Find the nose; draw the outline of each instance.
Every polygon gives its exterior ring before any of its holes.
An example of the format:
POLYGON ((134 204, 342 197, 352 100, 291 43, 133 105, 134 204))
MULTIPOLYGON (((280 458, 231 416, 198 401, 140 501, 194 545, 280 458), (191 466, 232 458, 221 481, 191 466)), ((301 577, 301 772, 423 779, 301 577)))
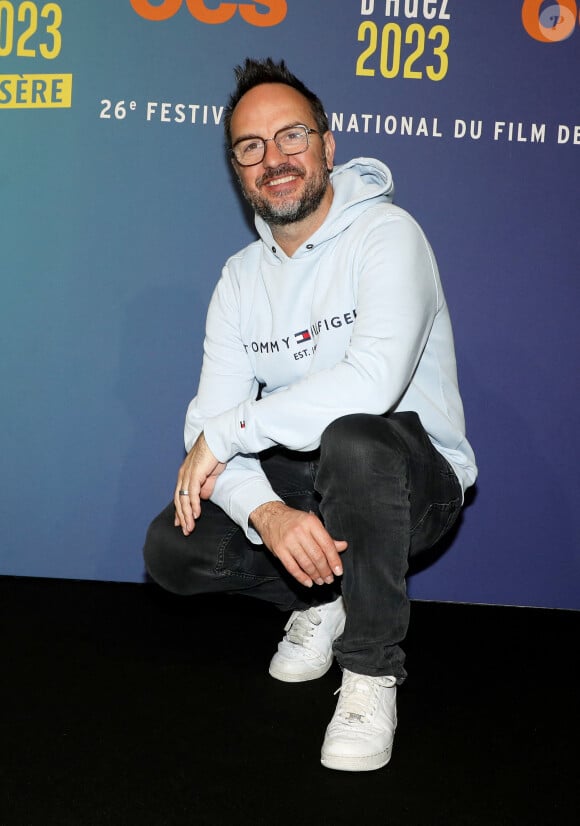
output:
POLYGON ((281 162, 285 162, 288 156, 281 151, 276 144, 273 138, 271 138, 266 140, 265 145, 265 153, 262 162, 263 166, 268 167, 277 167, 281 162))

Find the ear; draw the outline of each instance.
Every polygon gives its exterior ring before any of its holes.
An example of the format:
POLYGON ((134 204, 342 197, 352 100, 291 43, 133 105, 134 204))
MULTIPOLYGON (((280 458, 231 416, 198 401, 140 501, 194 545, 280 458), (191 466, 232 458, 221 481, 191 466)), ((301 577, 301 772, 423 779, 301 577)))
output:
POLYGON ((240 173, 240 168, 238 164, 237 164, 233 155, 231 155, 230 158, 230 162, 234 171, 236 178, 238 182, 241 182, 240 173))
POLYGON ((328 131, 322 136, 324 156, 326 160, 327 170, 332 171, 334 164, 334 158, 336 145, 332 132, 328 131))

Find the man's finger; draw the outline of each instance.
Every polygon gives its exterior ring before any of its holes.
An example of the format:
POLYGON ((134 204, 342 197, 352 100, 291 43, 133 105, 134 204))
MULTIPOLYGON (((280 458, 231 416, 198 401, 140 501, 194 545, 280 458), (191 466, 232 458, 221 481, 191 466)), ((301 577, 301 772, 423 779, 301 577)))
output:
POLYGON ((343 568, 339 553, 347 549, 348 543, 343 540, 334 540, 320 523, 320 529, 313 533, 317 541, 318 546, 323 554, 328 565, 331 571, 338 576, 342 575, 343 568))
POLYGON ((300 565, 314 580, 319 585, 332 583, 334 579, 326 554, 319 546, 313 546, 296 555, 295 557, 300 565))
POLYGON ((195 528, 194 517, 194 513, 191 501, 191 491, 187 482, 182 477, 178 482, 175 493, 174 500, 176 510, 176 514, 183 532, 186 536, 195 528))
POLYGON ((312 540, 309 546, 298 545, 285 551, 279 557, 287 569, 295 576, 294 571, 294 565, 310 580, 319 585, 330 584, 335 580, 331 570, 328 565, 325 555, 320 548, 313 546, 312 540))
POLYGON ((181 497, 176 493, 174 496, 174 501, 176 517, 177 526, 179 526, 183 529, 185 526, 185 517, 183 511, 181 497))
POLYGON ((278 557, 288 572, 301 584, 306 587, 310 588, 314 585, 312 578, 301 568, 292 555, 288 554, 278 557))

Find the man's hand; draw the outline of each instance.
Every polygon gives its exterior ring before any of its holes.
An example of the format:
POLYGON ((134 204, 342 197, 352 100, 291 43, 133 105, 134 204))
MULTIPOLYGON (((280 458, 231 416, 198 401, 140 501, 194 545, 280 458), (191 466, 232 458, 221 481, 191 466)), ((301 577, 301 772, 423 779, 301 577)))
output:
POLYGON ((343 571, 339 553, 344 551, 349 546, 346 541, 333 539, 317 516, 311 512, 306 512, 292 508, 281 502, 276 501, 266 503, 254 510, 250 516, 250 522, 260 535, 264 543, 281 562, 289 573, 296 578, 298 582, 307 587, 312 587, 313 583, 320 585, 332 583, 334 575, 341 575, 343 571))
POLYGON ((179 470, 174 497, 176 514, 174 523, 176 527, 181 526, 184 535, 188 535, 195 529, 195 520, 201 515, 201 499, 208 499, 212 494, 217 477, 222 473, 226 466, 218 461, 208 447, 202 431, 179 470))

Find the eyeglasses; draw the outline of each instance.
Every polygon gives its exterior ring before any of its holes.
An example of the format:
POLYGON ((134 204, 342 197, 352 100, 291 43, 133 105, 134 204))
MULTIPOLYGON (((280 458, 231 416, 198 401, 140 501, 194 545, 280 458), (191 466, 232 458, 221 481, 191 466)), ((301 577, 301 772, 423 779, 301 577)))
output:
POLYGON ((238 164, 242 166, 251 166, 260 163, 265 155, 267 141, 273 141, 282 154, 289 155, 299 154, 307 150, 309 143, 309 134, 321 134, 305 125, 299 124, 278 130, 272 138, 266 139, 258 137, 242 138, 233 145, 231 152, 238 164))

